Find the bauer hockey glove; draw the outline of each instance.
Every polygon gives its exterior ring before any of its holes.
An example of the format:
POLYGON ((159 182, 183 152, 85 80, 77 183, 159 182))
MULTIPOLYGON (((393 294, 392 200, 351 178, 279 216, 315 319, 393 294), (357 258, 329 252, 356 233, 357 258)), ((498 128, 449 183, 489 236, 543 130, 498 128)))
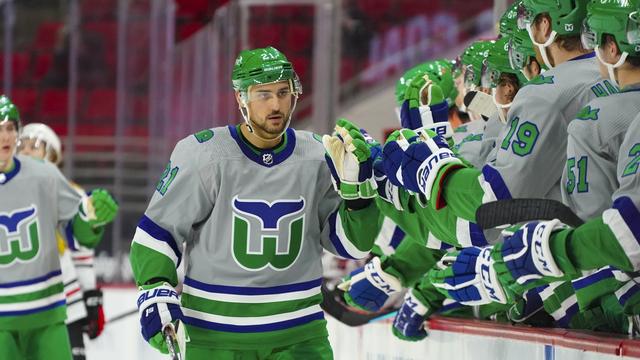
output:
POLYGON ((499 281, 493 266, 493 260, 491 256, 491 247, 480 248, 476 247, 470 247, 446 255, 437 263, 437 268, 430 271, 428 276, 436 288, 448 297, 466 305, 482 305, 494 302, 504 304, 508 303, 508 297, 499 281))
POLYGON ((94 339, 100 335, 104 329, 105 319, 103 308, 103 292, 99 289, 84 291, 83 298, 87 312, 86 324, 84 326, 83 331, 88 335, 90 339, 94 339))
POLYGON ((359 128, 345 119, 339 119, 335 128, 336 134, 332 136, 327 135, 323 136, 322 141, 326 152, 325 157, 331 173, 334 187, 340 196, 345 200, 366 199, 377 197, 376 184, 373 178, 373 162, 370 156, 371 152, 366 140, 359 128))
POLYGON ((413 290, 409 290, 406 295, 403 303, 397 313, 393 323, 392 333, 400 339, 410 341, 418 341, 424 339, 427 335, 424 325, 429 312, 429 308, 413 295, 413 290))
POLYGON ((453 131, 448 121, 448 106, 440 86, 429 79, 428 74, 423 74, 417 76, 411 80, 409 85, 405 91, 404 100, 400 111, 401 124, 402 128, 417 129, 421 128, 433 130, 436 134, 449 138, 453 135, 453 131))
POLYGON ((164 328, 170 324, 183 319, 180 300, 176 291, 171 285, 165 282, 159 282, 154 284, 141 286, 138 295, 137 305, 140 316, 140 322, 143 337, 149 344, 161 352, 165 354, 169 353, 169 349, 164 337, 163 332, 164 328))
POLYGON ((338 285, 338 288, 345 291, 344 298, 349 305, 369 311, 374 312, 379 311, 387 300, 389 296, 400 291, 403 287, 398 279, 382 270, 380 259, 375 256, 370 262, 366 263, 363 267, 353 271, 345 281, 338 285))
POLYGON ((549 242, 550 236, 554 231, 566 228, 559 220, 555 219, 550 221, 538 222, 531 222, 526 224, 512 235, 506 238, 503 243, 494 246, 492 256, 495 261, 494 267, 500 279, 501 283, 519 293, 526 289, 541 285, 538 281, 544 277, 559 278, 565 276, 556 263, 551 252, 549 242))

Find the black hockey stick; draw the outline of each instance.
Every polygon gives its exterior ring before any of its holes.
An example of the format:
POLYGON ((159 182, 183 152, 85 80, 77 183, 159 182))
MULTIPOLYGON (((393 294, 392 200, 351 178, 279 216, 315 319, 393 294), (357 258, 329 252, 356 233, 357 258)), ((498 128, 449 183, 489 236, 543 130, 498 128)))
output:
POLYGON ((559 201, 546 199, 510 199, 487 203, 480 206, 476 212, 476 222, 481 228, 486 229, 493 228, 504 225, 510 225, 528 221, 539 220, 547 220, 558 219, 569 226, 576 227, 584 223, 571 209, 559 201))
POLYGON ((113 323, 126 318, 133 315, 138 314, 138 310, 136 309, 131 309, 131 310, 124 312, 106 320, 105 325, 113 323))
POLYGON ((355 311, 342 301, 343 292, 338 289, 330 290, 323 281, 321 289, 323 297, 323 301, 320 305, 324 311, 342 323, 352 327, 359 326, 369 323, 396 311, 396 309, 387 309, 374 313, 367 313, 355 311))

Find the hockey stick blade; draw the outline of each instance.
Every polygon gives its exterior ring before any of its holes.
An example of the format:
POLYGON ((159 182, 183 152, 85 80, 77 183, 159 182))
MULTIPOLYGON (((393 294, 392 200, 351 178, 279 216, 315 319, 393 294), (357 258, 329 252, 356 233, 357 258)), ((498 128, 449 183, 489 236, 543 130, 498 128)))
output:
POLYGON ((476 222, 483 230, 505 225, 511 225, 523 222, 538 220, 547 220, 558 219, 569 226, 576 227, 584 223, 571 209, 559 201, 546 199, 511 199, 491 202, 481 205, 476 212, 476 222))

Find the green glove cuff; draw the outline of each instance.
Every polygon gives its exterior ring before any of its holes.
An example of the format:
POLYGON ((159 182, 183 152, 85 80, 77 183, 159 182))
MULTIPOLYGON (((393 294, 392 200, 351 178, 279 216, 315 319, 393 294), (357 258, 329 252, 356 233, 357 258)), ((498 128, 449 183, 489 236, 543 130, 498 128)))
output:
POLYGON ((346 200, 365 199, 372 199, 378 196, 377 187, 376 181, 372 178, 362 183, 349 183, 341 182, 338 191, 340 197, 346 200))
POLYGON ((91 223, 83 220, 79 214, 77 214, 72 221, 73 234, 80 244, 90 248, 94 248, 98 245, 102 238, 104 233, 104 227, 94 228, 91 223))

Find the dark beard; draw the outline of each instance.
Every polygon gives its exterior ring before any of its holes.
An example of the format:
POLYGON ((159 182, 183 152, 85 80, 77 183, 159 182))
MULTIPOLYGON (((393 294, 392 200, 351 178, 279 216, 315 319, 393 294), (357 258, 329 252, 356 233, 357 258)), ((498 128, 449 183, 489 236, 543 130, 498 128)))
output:
POLYGON ((261 125, 253 121, 251 122, 251 126, 260 130, 263 134, 274 135, 276 136, 282 134, 285 130, 287 123, 288 115, 282 117, 283 119, 281 125, 275 126, 268 125, 268 121, 266 119, 261 125))

